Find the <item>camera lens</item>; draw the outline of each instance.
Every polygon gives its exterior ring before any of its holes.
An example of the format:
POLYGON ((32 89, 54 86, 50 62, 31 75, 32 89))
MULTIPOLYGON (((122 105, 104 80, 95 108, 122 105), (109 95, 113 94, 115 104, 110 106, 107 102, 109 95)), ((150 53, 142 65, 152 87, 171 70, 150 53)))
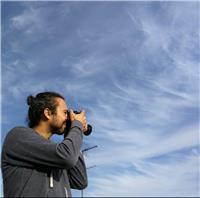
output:
POLYGON ((88 124, 88 126, 86 127, 88 127, 87 131, 83 132, 85 133, 83 134, 87 136, 91 134, 92 130, 92 126, 88 124))

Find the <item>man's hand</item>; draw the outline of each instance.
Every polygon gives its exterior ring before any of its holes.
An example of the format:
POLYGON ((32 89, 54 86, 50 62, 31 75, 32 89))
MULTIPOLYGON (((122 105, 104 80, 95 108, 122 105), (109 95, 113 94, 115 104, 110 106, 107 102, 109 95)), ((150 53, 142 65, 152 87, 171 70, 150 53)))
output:
POLYGON ((82 123, 83 127, 83 132, 87 131, 88 127, 85 114, 85 111, 83 110, 78 114, 74 113, 74 111, 70 109, 70 118, 71 122, 75 120, 77 120, 82 123))

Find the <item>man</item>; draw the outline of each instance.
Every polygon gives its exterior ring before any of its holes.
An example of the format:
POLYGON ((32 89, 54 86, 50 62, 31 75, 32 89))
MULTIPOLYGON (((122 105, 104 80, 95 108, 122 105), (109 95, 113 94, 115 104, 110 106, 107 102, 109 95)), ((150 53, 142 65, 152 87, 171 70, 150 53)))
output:
POLYGON ((4 197, 71 197, 71 193, 70 188, 79 189, 84 189, 87 185, 87 177, 85 163, 80 149, 82 144, 83 134, 87 129, 87 124, 84 110, 80 114, 76 114, 70 109, 70 119, 68 116, 68 109, 63 96, 57 93, 51 92, 46 92, 42 93, 38 93, 36 97, 30 96, 26 99, 29 106, 28 114, 29 126, 31 128, 19 127, 13 128, 7 135, 5 139, 2 151, 2 168, 4 191, 4 197), (65 133, 66 121, 68 118, 71 122, 71 127, 69 131, 62 142, 58 144, 51 142, 50 137, 54 134, 61 134, 65 133))

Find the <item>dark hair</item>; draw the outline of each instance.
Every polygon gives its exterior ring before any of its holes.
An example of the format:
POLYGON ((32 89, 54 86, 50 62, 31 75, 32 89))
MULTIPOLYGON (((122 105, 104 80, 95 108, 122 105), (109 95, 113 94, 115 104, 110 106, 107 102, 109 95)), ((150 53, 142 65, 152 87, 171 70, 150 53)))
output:
POLYGON ((36 97, 35 97, 31 95, 27 97, 27 104, 29 105, 28 116, 28 124, 31 128, 38 125, 41 118, 43 114, 45 108, 47 108, 51 110, 52 114, 55 114, 56 112, 57 103, 55 99, 56 98, 60 98, 64 100, 65 100, 64 97, 59 94, 55 92, 44 92, 36 95, 36 97))

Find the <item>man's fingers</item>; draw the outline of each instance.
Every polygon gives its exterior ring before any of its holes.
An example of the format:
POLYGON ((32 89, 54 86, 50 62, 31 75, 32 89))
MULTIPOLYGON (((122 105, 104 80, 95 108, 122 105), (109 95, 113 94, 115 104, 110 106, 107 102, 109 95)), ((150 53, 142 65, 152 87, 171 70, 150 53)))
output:
POLYGON ((81 122, 83 126, 83 130, 84 132, 87 131, 88 128, 87 123, 85 112, 85 110, 81 110, 80 113, 75 114, 77 113, 73 113, 75 112, 71 109, 69 110, 70 112, 70 117, 71 121, 76 120, 80 121, 81 122))

